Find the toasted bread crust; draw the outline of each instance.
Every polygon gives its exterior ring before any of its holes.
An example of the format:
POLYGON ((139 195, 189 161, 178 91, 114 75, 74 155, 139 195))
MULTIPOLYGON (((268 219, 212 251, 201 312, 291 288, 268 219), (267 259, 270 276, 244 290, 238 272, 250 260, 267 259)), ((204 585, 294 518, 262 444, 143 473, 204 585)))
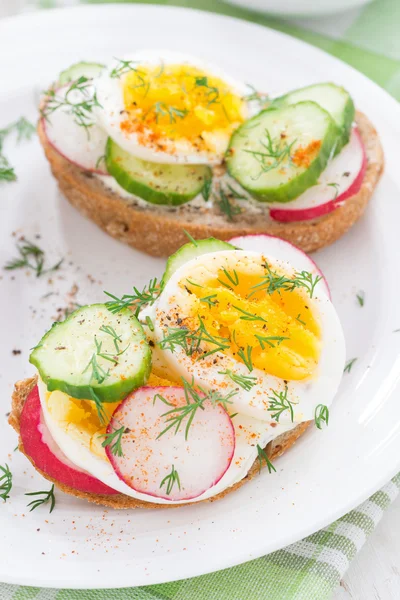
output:
POLYGON ((168 256, 188 241, 184 229, 196 239, 206 238, 211 236, 224 240, 236 236, 265 233, 283 238, 298 246, 305 252, 312 252, 332 243, 343 235, 361 216, 376 186, 384 167, 384 156, 377 132, 366 116, 357 112, 356 121, 366 149, 368 164, 362 187, 359 192, 331 213, 314 220, 290 223, 279 223, 272 221, 266 213, 261 214, 244 211, 230 222, 215 209, 206 209, 189 203, 171 210, 151 205, 141 206, 130 203, 106 188, 96 177, 74 165, 61 156, 48 142, 40 122, 38 128, 39 136, 53 173, 58 182, 61 191, 73 206, 113 237, 125 243, 154 256, 168 256))
MULTIPOLYGON (((117 509, 148 508, 172 508, 182 506, 178 504, 160 504, 148 502, 144 502, 122 494, 110 495, 102 495, 83 492, 72 488, 59 482, 37 468, 31 457, 25 452, 20 433, 20 420, 23 407, 26 400, 30 392, 37 383, 37 378, 33 377, 16 383, 12 397, 12 408, 8 420, 11 425, 19 435, 19 449, 29 460, 38 472, 45 478, 53 483, 64 492, 79 498, 86 499, 87 501, 117 509)), ((267 445, 265 449, 268 457, 271 461, 280 456, 293 445, 296 441, 306 430, 311 422, 305 422, 300 424, 292 430, 282 434, 267 445)), ((240 487, 247 481, 253 478, 259 471, 259 462, 257 459, 253 464, 247 476, 239 482, 208 500, 204 500, 201 502, 212 502, 221 498, 240 487)))

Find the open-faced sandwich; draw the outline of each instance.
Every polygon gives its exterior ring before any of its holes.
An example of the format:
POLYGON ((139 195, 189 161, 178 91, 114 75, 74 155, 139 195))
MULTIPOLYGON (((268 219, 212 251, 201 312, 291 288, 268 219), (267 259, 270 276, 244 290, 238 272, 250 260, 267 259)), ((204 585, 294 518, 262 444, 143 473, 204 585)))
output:
POLYGON ((266 233, 288 240, 309 252, 331 243, 348 230, 362 214, 383 170, 383 154, 377 133, 368 118, 355 110, 352 99, 346 90, 332 83, 315 84, 271 99, 214 67, 187 55, 164 51, 142 51, 124 59, 116 59, 108 66, 80 62, 63 72, 42 99, 39 133, 46 155, 62 192, 74 206, 112 236, 153 255, 168 256, 184 243, 184 229, 195 238, 214 237, 223 240, 239 235, 266 233))
POLYGON ((136 290, 121 298, 109 294, 109 303, 83 306, 48 331, 33 350, 29 361, 38 369, 34 378, 17 383, 9 421, 19 434, 19 448, 39 472, 67 493, 115 508, 170 506, 219 498, 241 486, 266 465, 272 477, 275 459, 289 448, 314 420, 318 428, 328 423, 329 409, 343 375, 345 352, 343 332, 324 277, 310 258, 286 241, 267 235, 232 238, 229 243, 213 239, 191 241, 169 258, 161 283, 154 280, 142 291, 136 290))

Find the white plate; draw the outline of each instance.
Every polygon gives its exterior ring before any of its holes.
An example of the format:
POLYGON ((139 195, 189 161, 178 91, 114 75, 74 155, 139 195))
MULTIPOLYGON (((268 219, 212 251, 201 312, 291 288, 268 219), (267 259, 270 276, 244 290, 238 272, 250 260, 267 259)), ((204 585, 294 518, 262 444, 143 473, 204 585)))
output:
POLYGON ((78 59, 105 61, 109 55, 119 56, 147 45, 187 51, 216 62, 233 75, 273 94, 306 84, 331 79, 350 89, 358 107, 367 113, 379 129, 387 155, 386 172, 365 217, 342 239, 316 256, 327 275, 345 331, 349 358, 359 357, 350 374, 346 374, 332 410, 329 427, 321 433, 313 428, 277 463, 278 473, 262 475, 221 501, 168 510, 111 511, 57 493, 57 507, 50 516, 45 506, 29 514, 23 492, 49 488, 22 456, 12 453, 17 439, 5 421, 13 382, 32 373, 27 355, 50 323, 74 282, 79 286, 77 302, 102 301, 104 289, 122 293, 162 272, 164 261, 153 259, 117 243, 84 219, 59 195, 37 140, 6 148, 19 176, 19 183, 0 186, 0 216, 1 265, 15 253, 11 232, 18 230, 30 238, 39 233, 50 264, 66 254, 66 264, 53 279, 28 277, 23 271, 3 272, 0 284, 1 384, 0 465, 7 461, 15 474, 12 498, 0 508, 0 581, 41 586, 96 588, 133 586, 183 578, 227 567, 276 550, 324 526, 359 504, 400 469, 400 412, 398 408, 400 365, 400 334, 392 331, 400 327, 398 279, 400 203, 398 162, 400 131, 400 107, 383 90, 349 67, 310 46, 274 31, 229 18, 177 8, 113 5, 43 13, 0 23, 0 127, 23 114, 34 120, 36 95, 60 70, 78 59), (356 292, 365 290, 365 307, 357 306, 356 292), (13 356, 12 349, 22 349, 22 355, 13 356), (40 298, 52 290, 59 294, 40 298))

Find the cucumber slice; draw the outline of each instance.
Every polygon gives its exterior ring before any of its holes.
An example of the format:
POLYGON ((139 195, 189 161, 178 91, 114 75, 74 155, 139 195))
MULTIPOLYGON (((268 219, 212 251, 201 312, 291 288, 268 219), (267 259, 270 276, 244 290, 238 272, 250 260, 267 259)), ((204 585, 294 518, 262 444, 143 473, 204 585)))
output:
POLYGON ((212 176, 211 168, 204 165, 177 165, 153 163, 136 158, 117 145, 110 137, 106 149, 106 163, 108 171, 125 190, 153 204, 178 206, 191 200, 201 192, 205 185, 209 183, 212 176))
POLYGON ((343 146, 347 144, 350 138, 351 129, 355 114, 355 109, 353 101, 350 95, 344 88, 331 83, 323 83, 305 87, 291 92, 273 100, 272 107, 281 107, 296 104, 303 101, 314 101, 330 114, 339 127, 341 132, 341 136, 335 153, 338 154, 343 146))
POLYGON ((195 240, 195 243, 191 242, 184 245, 167 260, 166 268, 162 280, 162 285, 164 286, 178 268, 187 262, 201 255, 219 251, 234 250, 235 246, 212 237, 211 238, 200 240, 195 240))
POLYGON ((80 62, 74 64, 67 69, 61 72, 58 79, 58 83, 62 86, 81 77, 93 78, 99 75, 102 70, 104 69, 105 65, 100 64, 96 63, 80 62))
POLYGON ((75 398, 94 400, 98 406, 102 402, 116 402, 122 400, 128 393, 146 382, 151 369, 151 350, 147 343, 141 326, 131 310, 127 308, 115 314, 111 313, 104 304, 94 304, 79 308, 64 321, 53 325, 30 355, 30 361, 38 370, 41 377, 49 391, 60 390, 75 398))
POLYGON ((289 202, 317 183, 319 175, 325 168, 338 140, 339 130, 331 116, 316 103, 308 101, 277 109, 270 108, 260 113, 239 127, 232 136, 226 160, 229 173, 250 193, 258 200, 268 202, 289 202))

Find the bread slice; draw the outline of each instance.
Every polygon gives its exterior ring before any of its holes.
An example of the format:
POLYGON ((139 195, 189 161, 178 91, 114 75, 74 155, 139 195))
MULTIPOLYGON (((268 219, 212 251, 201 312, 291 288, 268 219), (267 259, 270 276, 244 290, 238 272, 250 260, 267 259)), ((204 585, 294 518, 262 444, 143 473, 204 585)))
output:
MULTIPOLYGON (((178 504, 159 504, 141 501, 123 494, 109 495, 102 495, 83 492, 72 488, 53 479, 36 467, 35 463, 30 456, 26 454, 20 434, 20 419, 24 404, 30 392, 37 383, 37 377, 23 380, 16 383, 12 398, 12 408, 9 418, 9 423, 19 435, 19 450, 29 459, 32 464, 41 474, 44 477, 53 483, 64 492, 97 504, 119 509, 144 508, 167 508, 181 506, 178 504)), ((310 422, 305 422, 300 424, 292 430, 282 434, 272 441, 266 446, 265 450, 269 459, 273 461, 291 447, 296 441, 306 430, 310 422)), ((205 501, 212 502, 225 496, 232 491, 237 489, 258 474, 259 470, 259 462, 257 458, 246 477, 239 482, 210 499, 205 501)))
POLYGON ((235 216, 233 222, 229 222, 216 206, 209 208, 195 202, 173 208, 156 206, 149 203, 127 200, 106 188, 96 176, 79 168, 62 157, 48 142, 41 123, 38 127, 39 136, 53 173, 64 196, 84 215, 113 237, 153 256, 168 256, 188 241, 184 229, 196 239, 206 238, 211 236, 224 240, 237 236, 261 233, 267 233, 288 240, 306 252, 311 252, 330 244, 339 238, 361 217, 383 171, 384 157, 378 134, 372 124, 366 116, 359 112, 355 118, 366 149, 368 164, 363 184, 359 192, 330 214, 313 220, 290 223, 279 223, 272 221, 260 203, 259 210, 247 210, 235 216))

